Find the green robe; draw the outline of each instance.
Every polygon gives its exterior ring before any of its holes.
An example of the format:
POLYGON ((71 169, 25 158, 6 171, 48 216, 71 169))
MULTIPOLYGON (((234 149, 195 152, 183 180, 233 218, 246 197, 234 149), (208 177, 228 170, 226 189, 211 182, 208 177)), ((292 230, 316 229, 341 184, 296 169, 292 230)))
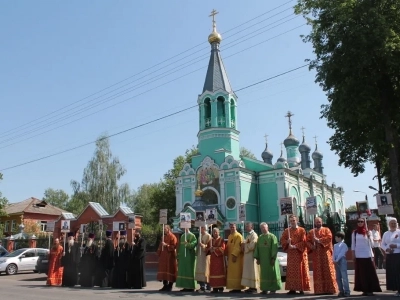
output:
POLYGON ((277 260, 278 246, 278 241, 275 235, 271 233, 267 233, 259 236, 255 249, 254 254, 254 258, 259 261, 260 265, 260 289, 263 291, 275 291, 281 289, 282 285, 280 272, 279 261, 277 260), (271 261, 274 257, 275 260, 272 266, 271 261))
POLYGON ((197 240, 195 235, 191 232, 187 232, 186 237, 187 243, 185 247, 185 233, 181 235, 178 251, 178 273, 176 283, 176 287, 184 288, 189 289, 195 289, 196 285, 195 276, 195 269, 196 255, 195 251, 197 244, 197 240), (186 257, 185 254, 185 249, 186 247, 186 257))

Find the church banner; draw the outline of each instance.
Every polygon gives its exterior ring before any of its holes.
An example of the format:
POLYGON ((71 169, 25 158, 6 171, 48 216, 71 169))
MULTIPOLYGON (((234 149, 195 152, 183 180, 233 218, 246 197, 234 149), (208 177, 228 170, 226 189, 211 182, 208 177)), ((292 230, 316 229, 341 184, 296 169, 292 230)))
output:
POLYGON ((238 207, 238 211, 239 221, 241 222, 245 222, 246 220, 246 211, 245 204, 240 204, 238 207))
POLYGON ((314 215, 318 214, 317 201, 316 197, 314 196, 312 197, 310 197, 306 198, 306 208, 307 216, 314 215))
POLYGON ((61 224, 62 224, 61 228, 61 232, 67 233, 70 232, 70 220, 63 220, 61 224))
POLYGON ((167 215, 167 211, 169 210, 165 209, 160 209, 159 216, 159 224, 168 224, 167 215))
POLYGON ((293 214, 293 201, 292 197, 283 197, 285 198, 280 198, 280 203, 281 215, 289 215, 293 214))
POLYGON ((190 213, 180 213, 180 228, 191 228, 191 217, 190 213))
POLYGON ((125 223, 120 221, 114 221, 113 224, 113 231, 120 231, 125 230, 125 223))
POLYGON ((361 218, 367 218, 371 213, 368 206, 368 202, 366 201, 358 201, 360 202, 356 202, 356 204, 357 210, 360 215, 361 218))
POLYGON ((389 194, 377 194, 376 197, 377 202, 378 212, 380 215, 394 214, 394 212, 391 194, 387 193, 389 194))
POLYGON ((196 212, 195 227, 204 227, 206 225, 205 218, 205 212, 203 211, 199 212, 196 212))
POLYGON ((206 223, 209 224, 217 224, 217 209, 215 208, 213 209, 206 209, 205 216, 206 214, 206 223))
POLYGON ((98 222, 99 229, 98 229, 101 233, 103 230, 103 221, 100 219, 98 222))
POLYGON ((80 227, 80 233, 82 234, 87 232, 87 224, 81 224, 80 227))

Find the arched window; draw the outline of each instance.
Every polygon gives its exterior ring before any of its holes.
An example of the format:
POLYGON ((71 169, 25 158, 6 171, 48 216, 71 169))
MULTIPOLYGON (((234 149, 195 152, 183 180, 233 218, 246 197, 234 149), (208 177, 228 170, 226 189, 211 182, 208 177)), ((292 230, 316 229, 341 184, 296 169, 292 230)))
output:
POLYGON ((224 106, 225 99, 221 96, 217 98, 217 121, 218 127, 225 127, 226 120, 225 105, 224 106))
POLYGON ((231 122, 230 127, 235 128, 236 128, 236 116, 235 112, 236 114, 235 102, 232 98, 230 101, 230 110, 231 122))
POLYGON ((204 124, 206 128, 211 127, 211 103, 210 98, 206 98, 204 101, 204 124))
POLYGON ((204 202, 208 205, 218 204, 218 197, 216 193, 213 190, 209 189, 205 189, 202 198, 204 202))

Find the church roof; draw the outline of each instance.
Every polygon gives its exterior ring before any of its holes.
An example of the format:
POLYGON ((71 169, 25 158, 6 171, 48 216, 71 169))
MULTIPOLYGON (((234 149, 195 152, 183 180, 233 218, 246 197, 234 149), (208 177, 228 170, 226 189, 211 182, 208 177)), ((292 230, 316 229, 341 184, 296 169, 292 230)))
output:
POLYGON ((204 85, 203 89, 203 93, 207 91, 213 93, 220 90, 225 91, 232 94, 234 93, 231 86, 220 54, 219 45, 218 41, 211 44, 211 53, 207 71, 204 85))
POLYGON ((60 216, 65 210, 56 207, 42 200, 32 197, 21 202, 8 204, 5 208, 6 215, 22 213, 36 213, 40 214, 60 216))

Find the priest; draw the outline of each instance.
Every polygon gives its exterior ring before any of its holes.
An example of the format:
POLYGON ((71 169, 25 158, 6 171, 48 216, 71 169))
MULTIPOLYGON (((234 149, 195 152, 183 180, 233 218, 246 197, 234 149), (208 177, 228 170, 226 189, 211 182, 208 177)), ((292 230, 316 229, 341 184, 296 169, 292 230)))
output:
POLYGON ((113 256, 114 254, 114 246, 112 240, 112 231, 107 229, 106 234, 106 238, 104 246, 101 250, 101 252, 97 267, 96 276, 96 280, 95 285, 102 287, 111 287, 111 279, 112 271, 114 264, 113 256))
POLYGON ((195 235, 187 228, 185 228, 185 233, 181 235, 180 240, 180 244, 178 250, 178 273, 176 283, 176 287, 180 287, 182 292, 193 292, 195 288, 195 271, 196 253, 195 249, 197 244, 197 240, 195 235))
POLYGON ((73 232, 68 232, 68 240, 65 248, 63 254, 61 261, 63 268, 64 266, 62 282, 62 286, 69 287, 74 287, 78 282, 78 268, 80 260, 80 247, 78 243, 75 243, 74 234, 73 232))
POLYGON ((97 255, 98 251, 97 247, 94 243, 95 234, 89 233, 83 252, 80 263, 80 285, 83 287, 93 287, 94 283, 94 278, 96 269, 97 261, 97 255))
POLYGON ((146 251, 146 243, 145 239, 141 236, 140 231, 136 228, 134 235, 134 237, 131 248, 129 261, 128 280, 129 287, 136 289, 140 289, 146 286, 145 261, 146 251))
POLYGON ((129 251, 130 247, 126 239, 126 230, 122 230, 117 234, 116 241, 116 246, 114 250, 114 266, 112 280, 112 288, 116 288, 121 289, 128 287, 127 279, 127 275, 129 258, 129 251))

